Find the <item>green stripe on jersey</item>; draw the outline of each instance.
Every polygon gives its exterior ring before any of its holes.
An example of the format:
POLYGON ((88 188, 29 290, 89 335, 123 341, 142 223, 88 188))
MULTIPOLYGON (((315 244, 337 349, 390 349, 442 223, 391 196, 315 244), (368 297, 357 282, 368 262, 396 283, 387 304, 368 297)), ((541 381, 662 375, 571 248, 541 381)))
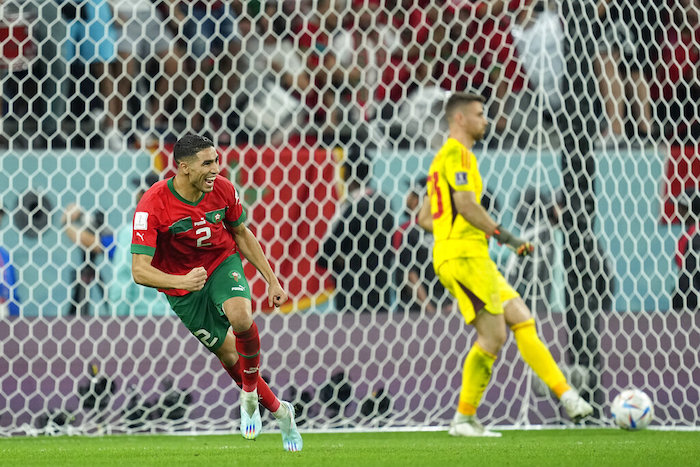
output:
POLYGON ((236 227, 245 221, 247 217, 246 215, 246 211, 242 209, 242 213, 240 217, 236 221, 232 222, 227 221, 227 225, 231 227, 236 227))
POLYGON ((144 245, 132 244, 131 247, 131 253, 136 254, 144 254, 150 256, 154 256, 156 249, 153 247, 148 246, 144 245))
POLYGON ((174 235, 179 233, 186 232, 192 229, 193 225, 191 217, 186 217, 186 218, 178 220, 169 227, 169 231, 174 235))

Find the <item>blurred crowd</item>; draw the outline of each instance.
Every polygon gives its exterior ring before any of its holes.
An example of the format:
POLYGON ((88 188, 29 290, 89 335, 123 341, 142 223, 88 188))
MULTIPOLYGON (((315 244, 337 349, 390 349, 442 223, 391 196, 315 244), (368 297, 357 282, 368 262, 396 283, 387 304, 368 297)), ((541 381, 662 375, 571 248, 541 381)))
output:
MULTIPOLYGON (((541 0, 445 0, 319 0, 279 1, 82 0, 78 1, 0 0, 0 72, 3 76, 2 115, 9 117, 4 138, 32 147, 30 114, 46 112, 55 115, 54 129, 37 117, 35 124, 50 146, 71 134, 96 136, 85 145, 104 145, 116 150, 140 144, 147 135, 163 143, 186 130, 209 133, 220 145, 240 141, 269 144, 308 139, 329 144, 401 142, 417 133, 407 123, 431 112, 431 105, 444 99, 444 92, 469 90, 486 95, 493 134, 503 136, 519 133, 517 125, 527 121, 527 112, 543 107, 545 124, 562 108, 558 84, 565 67, 561 41, 563 33, 557 2, 541 0)), ((596 39, 589 47, 599 81, 600 139, 604 145, 626 138, 646 145, 661 136, 683 140, 700 134, 698 122, 700 13, 699 0, 610 1, 585 0, 596 4, 596 39)))

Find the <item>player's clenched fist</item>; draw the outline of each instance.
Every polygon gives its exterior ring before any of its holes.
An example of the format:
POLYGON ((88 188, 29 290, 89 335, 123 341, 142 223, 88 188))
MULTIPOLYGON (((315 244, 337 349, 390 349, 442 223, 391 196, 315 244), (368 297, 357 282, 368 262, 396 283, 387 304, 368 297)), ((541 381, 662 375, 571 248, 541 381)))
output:
POLYGON ((198 267, 194 268, 183 277, 183 289, 193 292, 194 291, 198 291, 202 289, 207 279, 207 273, 204 267, 198 267))
POLYGON ((283 289, 279 284, 273 284, 269 286, 268 293, 268 305, 271 307, 278 307, 287 301, 288 297, 286 293, 283 289))

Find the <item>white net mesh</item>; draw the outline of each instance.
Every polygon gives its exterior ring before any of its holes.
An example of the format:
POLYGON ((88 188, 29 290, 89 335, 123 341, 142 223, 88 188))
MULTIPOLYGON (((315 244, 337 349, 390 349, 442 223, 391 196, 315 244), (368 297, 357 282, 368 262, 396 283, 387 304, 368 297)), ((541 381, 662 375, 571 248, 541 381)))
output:
MULTIPOLYGON (((473 91, 485 95, 492 131, 475 147, 494 219, 538 243, 537 254, 527 263, 508 257, 507 249, 493 245, 492 257, 535 312, 539 332, 572 383, 596 408, 594 423, 607 423, 609 401, 623 388, 636 385, 655 400, 655 425, 699 426, 699 332, 696 223, 698 212, 700 111, 700 7, 695 0, 628 1, 410 1, 386 0, 226 2, 107 0, 62 1, 2 0, 0 4, 0 190, 5 217, 0 225, 3 281, 0 285, 0 434, 234 429, 238 422, 238 390, 216 361, 171 314, 164 299, 132 284, 129 268, 130 221, 137 189, 148 185, 147 172, 172 175, 171 144, 188 131, 210 135, 220 148, 224 170, 243 194, 249 221, 292 299, 279 313, 264 306, 264 283, 247 264, 262 338, 262 371, 274 391, 297 404, 302 428, 446 425, 456 406, 463 359, 475 336, 435 278, 430 261, 430 239, 409 222, 430 160, 446 135, 441 111, 448 91, 473 91), (349 183, 366 177, 371 188, 356 195, 349 183), (78 227, 71 231, 62 224, 65 215, 78 227)), ((552 394, 527 370, 511 338, 501 353, 478 414, 488 425, 568 424, 552 394)))

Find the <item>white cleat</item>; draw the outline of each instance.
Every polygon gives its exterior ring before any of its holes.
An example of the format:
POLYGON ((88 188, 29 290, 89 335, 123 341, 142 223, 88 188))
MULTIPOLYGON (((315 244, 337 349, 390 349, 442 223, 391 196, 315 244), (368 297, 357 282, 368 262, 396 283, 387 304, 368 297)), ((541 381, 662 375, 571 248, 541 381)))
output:
POLYGON ((473 417, 468 417, 457 423, 453 421, 448 432, 449 436, 462 437, 501 437, 501 433, 488 430, 473 417))
POLYGON ((295 420, 295 410, 291 403, 284 401, 280 402, 286 406, 289 415, 283 419, 279 419, 278 421, 282 436, 283 446, 286 451, 292 452, 301 451, 303 447, 303 440, 297 428, 295 420))
POLYGON ((575 423, 592 414, 593 410, 592 406, 587 402, 574 390, 570 389, 563 394, 560 400, 569 418, 575 423))
POLYGON ((240 428, 242 436, 246 439, 253 440, 262 432, 262 423, 259 408, 257 391, 250 392, 242 391, 240 399, 241 424, 240 428))

